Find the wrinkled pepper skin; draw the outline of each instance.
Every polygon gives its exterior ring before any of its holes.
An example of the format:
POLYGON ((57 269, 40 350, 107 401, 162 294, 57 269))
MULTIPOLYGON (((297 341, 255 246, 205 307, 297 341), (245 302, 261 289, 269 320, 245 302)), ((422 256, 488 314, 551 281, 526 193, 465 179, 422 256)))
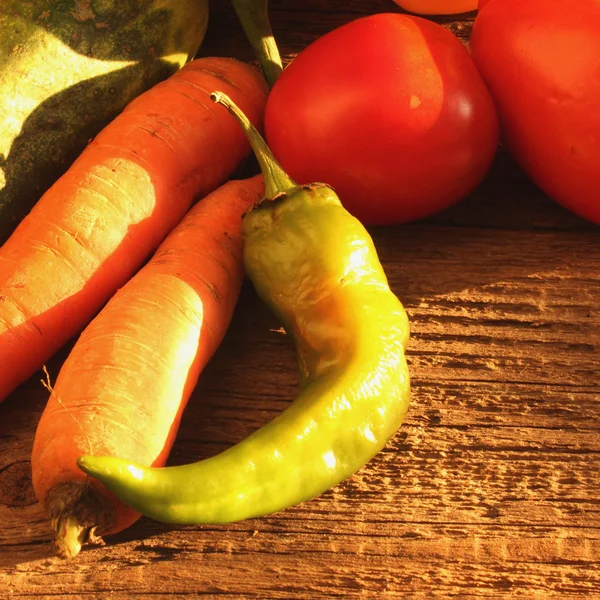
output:
MULTIPOLYGON (((113 457, 81 457, 79 467, 102 482, 122 500, 136 510, 159 521, 183 524, 224 523, 270 514, 315 497, 351 476, 377 454, 400 426, 409 406, 410 386, 405 351, 409 336, 409 320, 397 296, 391 291, 373 243, 363 225, 343 208, 333 189, 323 184, 300 186, 293 185, 257 205, 243 218, 244 267, 259 296, 273 311, 295 343, 300 371, 300 392, 292 404, 275 419, 223 453, 192 464, 158 469, 147 468, 113 457)), ((263 167, 268 189, 268 174, 263 167)))

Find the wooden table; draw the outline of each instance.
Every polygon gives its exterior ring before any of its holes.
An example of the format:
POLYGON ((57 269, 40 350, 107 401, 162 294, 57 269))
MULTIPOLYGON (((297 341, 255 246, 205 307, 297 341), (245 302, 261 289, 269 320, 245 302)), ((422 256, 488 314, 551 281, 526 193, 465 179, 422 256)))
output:
MULTIPOLYGON (((37 374, 0 406, 0 598, 305 598, 478 598, 483 597, 600 598, 600 229, 569 214, 534 187, 502 150, 488 178, 474 194, 453 208, 419 223, 371 230, 392 286, 405 305, 413 324, 409 355, 414 397, 406 422, 384 450, 357 475, 315 500, 268 517, 225 526, 171 527, 143 518, 124 533, 108 538, 104 547, 89 547, 70 563, 54 557, 49 524, 34 499, 30 484, 29 457, 35 428, 47 395, 37 374)), ((204 374, 185 415, 171 462, 188 462, 216 452, 242 438, 285 408, 297 392, 294 349, 249 287, 245 288, 227 339, 204 374)), ((272 22, 286 61, 317 36, 363 14, 399 9, 389 0, 271 0, 272 22)), ((252 54, 228 2, 213 2, 212 21, 202 54, 227 54, 252 62, 252 54)), ((462 38, 468 38, 472 18, 439 19, 462 38)), ((69 348, 65 348, 48 366, 53 379, 69 348)))

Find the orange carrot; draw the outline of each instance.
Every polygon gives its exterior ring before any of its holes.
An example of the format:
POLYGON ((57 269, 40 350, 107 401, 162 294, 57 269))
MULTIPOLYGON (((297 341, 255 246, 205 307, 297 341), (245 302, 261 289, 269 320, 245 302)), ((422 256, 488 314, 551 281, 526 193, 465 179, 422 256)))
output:
POLYGON ((249 65, 229 58, 202 58, 189 63, 171 77, 137 98, 91 142, 71 167, 40 200, 0 250, 0 401, 35 372, 70 339, 80 332, 118 288, 126 282, 183 216, 196 198, 207 194, 229 178, 250 150, 242 131, 227 110, 212 103, 208 95, 215 89, 223 89, 238 101, 256 124, 261 125, 268 87, 262 76, 249 65))
POLYGON ((262 176, 243 181, 230 181, 196 204, 160 246, 148 263, 121 288, 83 331, 61 369, 37 429, 32 454, 33 485, 38 498, 49 514, 55 525, 59 554, 73 557, 91 532, 106 534, 122 531, 140 516, 119 501, 98 482, 85 476, 76 464, 77 457, 84 453, 119 455, 149 465, 164 466, 176 433, 181 415, 201 371, 220 343, 230 322, 243 279, 241 224, 244 211, 260 198, 263 190, 262 176))

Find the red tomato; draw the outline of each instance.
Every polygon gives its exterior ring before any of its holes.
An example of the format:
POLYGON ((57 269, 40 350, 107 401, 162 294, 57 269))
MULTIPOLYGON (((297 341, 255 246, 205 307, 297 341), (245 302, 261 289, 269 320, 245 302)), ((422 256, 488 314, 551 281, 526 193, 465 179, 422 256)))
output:
POLYGON ((367 225, 391 224, 423 218, 447 207, 468 195, 484 178, 494 157, 498 140, 498 121, 493 101, 469 54, 457 37, 440 25, 423 18, 396 13, 383 13, 358 19, 333 30, 306 47, 286 68, 270 93, 265 112, 265 136, 275 156, 297 183, 326 182, 335 189, 345 207, 367 225))
POLYGON ((501 120, 502 136, 508 149, 530 178, 548 195, 580 216, 600 224, 600 0, 578 0, 572 3, 561 0, 492 0, 486 3, 476 18, 471 39, 473 56, 495 99, 501 120))
POLYGON ((456 14, 469 12, 477 9, 478 5, 477 0, 393 0, 396 4, 405 10, 418 14, 427 15, 435 15, 456 14))

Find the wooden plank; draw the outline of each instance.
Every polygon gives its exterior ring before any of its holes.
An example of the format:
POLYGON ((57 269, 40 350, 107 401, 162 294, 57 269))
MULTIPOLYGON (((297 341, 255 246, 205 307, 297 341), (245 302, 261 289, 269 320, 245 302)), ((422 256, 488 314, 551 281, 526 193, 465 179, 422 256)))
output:
MULTIPOLYGON (((414 400, 406 423, 385 450, 354 478, 314 501, 277 515, 229 527, 173 529, 144 520, 110 541, 108 547, 89 551, 77 559, 77 594, 118 590, 125 584, 138 594, 157 592, 156 582, 179 591, 169 574, 174 568, 185 580, 204 587, 224 567, 233 579, 220 579, 222 593, 237 593, 252 597, 285 597, 286 590, 263 588, 271 572, 260 562, 286 564, 287 586, 307 586, 309 572, 313 580, 304 597, 335 597, 342 576, 351 581, 343 589, 346 595, 366 589, 398 593, 409 583, 418 595, 439 586, 446 598, 473 588, 482 596, 515 587, 522 580, 539 593, 583 593, 595 588, 600 541, 600 456, 598 396, 598 252, 594 233, 505 230, 494 231, 450 226, 412 225, 373 232, 391 281, 409 309, 413 330, 410 355, 414 400), (150 582, 138 580, 139 561, 153 566, 150 582), (201 555, 202 575, 192 570, 201 555), (556 264, 556 251, 570 260, 556 264), (233 564, 231 554, 244 557, 233 564), (153 554, 162 557, 160 569, 153 554)), ((227 339, 202 380, 185 416, 172 459, 173 464, 209 455, 242 438, 284 408, 295 393, 294 352, 276 323, 247 286, 227 339)), ((39 594, 51 574, 58 587, 72 568, 52 559, 46 520, 21 484, 15 489, 16 499, 1 507, 0 545, 8 580, 20 594, 39 594), (27 584, 23 584, 20 565, 26 565, 27 584)), ((43 387, 33 378, 26 388, 30 412, 10 400, 1 409, 0 438, 11 446, 15 481, 25 485, 25 468, 35 422, 44 400, 43 387)))

